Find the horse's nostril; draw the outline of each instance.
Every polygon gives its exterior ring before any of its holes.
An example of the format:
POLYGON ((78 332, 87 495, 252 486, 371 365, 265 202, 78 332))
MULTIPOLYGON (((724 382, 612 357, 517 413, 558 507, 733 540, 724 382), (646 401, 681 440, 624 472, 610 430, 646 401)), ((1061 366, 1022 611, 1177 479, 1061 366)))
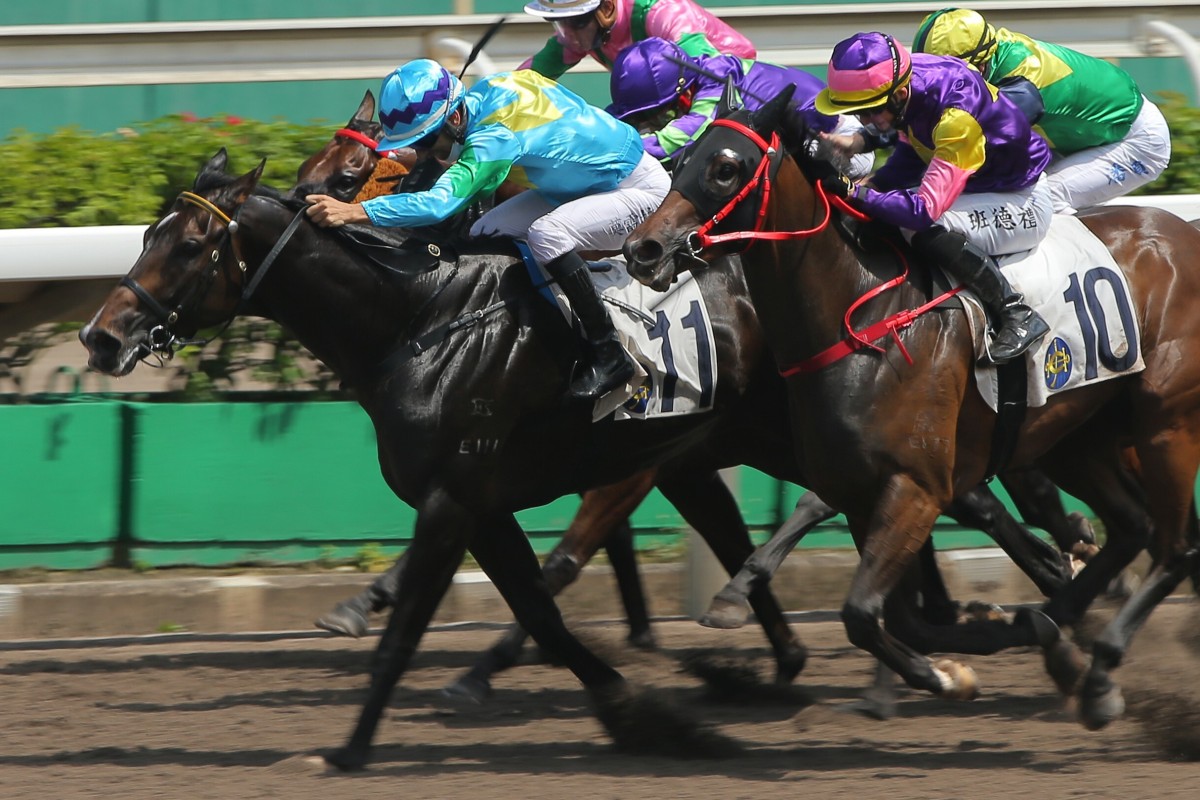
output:
POLYGON ((84 343, 91 354, 91 362, 98 366, 108 366, 115 363, 121 348, 121 342, 117 337, 106 331, 98 329, 91 329, 84 343))
POLYGON ((662 244, 654 239, 644 239, 635 247, 634 252, 635 259, 638 263, 647 264, 657 263, 662 257, 664 250, 662 244))

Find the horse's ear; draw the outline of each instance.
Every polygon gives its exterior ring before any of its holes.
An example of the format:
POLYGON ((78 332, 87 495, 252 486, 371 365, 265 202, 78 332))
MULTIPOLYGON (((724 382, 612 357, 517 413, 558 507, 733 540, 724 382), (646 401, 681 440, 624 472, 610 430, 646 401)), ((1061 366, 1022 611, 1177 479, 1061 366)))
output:
POLYGON ((236 179, 230 186, 235 203, 240 206, 256 189, 263 173, 267 158, 263 158, 255 169, 236 179))
POLYGON ((715 113, 717 117, 725 117, 741 108, 741 103, 738 91, 732 75, 726 77, 725 85, 715 113))
POLYGON ((348 124, 349 128, 354 122, 365 123, 369 123, 374 120, 375 112, 375 99, 373 94, 370 89, 367 89, 361 102, 360 105, 348 124))
POLYGON ((202 185, 225 175, 225 171, 228 163, 228 155, 226 149, 222 146, 198 172, 193 185, 193 190, 199 190, 202 185))
POLYGON ((225 172, 228 162, 228 155, 225 148, 221 147, 209 160, 202 169, 201 172, 225 172))
POLYGON ((752 127, 757 131, 762 132, 775 130, 779 127, 784 113, 791 101, 796 88, 795 84, 788 84, 775 97, 753 112, 751 120, 752 127))

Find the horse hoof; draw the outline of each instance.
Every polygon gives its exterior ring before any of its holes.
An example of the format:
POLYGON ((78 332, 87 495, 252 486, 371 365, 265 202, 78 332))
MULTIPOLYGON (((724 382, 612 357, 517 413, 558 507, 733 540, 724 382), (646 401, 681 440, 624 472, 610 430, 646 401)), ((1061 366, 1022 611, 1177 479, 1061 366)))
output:
POLYGON ((944 659, 935 663, 933 667, 941 682, 942 686, 939 696, 947 699, 968 701, 976 699, 979 694, 979 686, 976 674, 972 668, 963 664, 948 659, 944 659))
POLYGON ((1038 609, 1026 608, 1019 608, 1014 615, 1013 624, 1018 625, 1029 626, 1032 630, 1038 646, 1044 650, 1052 647, 1062 639, 1061 631, 1057 624, 1047 615, 1038 609))
POLYGON ((741 745, 688 715, 686 711, 672 705, 657 692, 633 689, 621 680, 608 685, 589 689, 597 716, 619 752, 692 759, 733 757, 744 753, 741 745))
POLYGON ((699 624, 706 627, 718 629, 737 629, 745 626, 750 614, 750 608, 748 602, 731 600, 718 596, 714 598, 705 614, 698 620, 699 624))
POLYGON ((1112 600, 1125 600, 1133 594, 1139 584, 1139 580, 1136 575, 1131 574, 1129 570, 1124 570, 1107 585, 1105 592, 1105 598, 1112 600))
POLYGON ((341 772, 354 772, 364 770, 367 761, 366 752, 355 751, 348 747, 342 747, 325 756, 325 762, 331 767, 341 772))
POLYGON ((635 634, 631 633, 627 639, 628 643, 636 649, 644 651, 656 651, 658 647, 653 632, 648 629, 635 634))
POLYGON ((456 681, 446 686, 442 689, 443 696, 458 701, 467 701, 480 706, 489 699, 492 693, 492 689, 489 681, 476 678, 469 675, 465 675, 456 681))
POLYGON ((1067 517, 1069 526, 1076 531, 1076 540, 1089 545, 1096 545, 1096 537, 1093 525, 1086 515, 1079 511, 1075 511, 1068 514, 1067 517))
POLYGON ((898 714, 898 707, 894 697, 882 697, 867 691, 860 698, 838 706, 839 710, 850 712, 872 719, 880 721, 887 721, 893 719, 898 714))
POLYGON ((802 645, 798 643, 794 647, 778 658, 775 680, 775 684, 779 686, 790 685, 805 667, 807 659, 807 649, 802 645))
POLYGON ((1001 606, 983 601, 974 600, 967 603, 960 613, 959 623, 1006 621, 1008 616, 1001 606))
POLYGON ((314 622, 315 626, 335 634, 355 638, 360 638, 368 632, 369 624, 366 614, 344 603, 339 603, 335 608, 314 622))
POLYGON ((1109 682, 1108 688, 1093 694, 1085 692, 1080 697, 1080 718, 1086 728, 1093 731, 1101 729, 1122 716, 1125 710, 1125 703, 1120 688, 1116 685, 1109 682))

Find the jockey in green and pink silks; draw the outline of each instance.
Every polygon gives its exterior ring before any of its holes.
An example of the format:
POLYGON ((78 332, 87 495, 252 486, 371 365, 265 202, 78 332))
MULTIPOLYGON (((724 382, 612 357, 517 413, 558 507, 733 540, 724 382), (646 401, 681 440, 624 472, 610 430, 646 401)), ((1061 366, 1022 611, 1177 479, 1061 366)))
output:
POLYGON ((555 80, 589 55, 610 71, 618 53, 632 44, 650 37, 657 37, 676 43, 690 56, 728 54, 749 59, 756 58, 756 50, 747 38, 692 0, 533 0, 525 6, 526 13, 546 19, 554 25, 555 34, 540 51, 521 65, 520 69, 532 69, 555 80))

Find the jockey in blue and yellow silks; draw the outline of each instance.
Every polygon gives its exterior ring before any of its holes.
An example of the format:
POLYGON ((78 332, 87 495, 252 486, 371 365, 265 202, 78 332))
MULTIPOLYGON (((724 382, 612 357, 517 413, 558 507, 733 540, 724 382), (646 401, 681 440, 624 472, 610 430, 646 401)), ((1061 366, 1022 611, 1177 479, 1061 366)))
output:
POLYGON ((814 107, 825 114, 854 113, 864 125, 883 134, 896 133, 900 139, 888 160, 867 183, 831 182, 828 188, 848 197, 872 216, 911 232, 912 244, 975 292, 998 327, 989 348, 990 361, 1001 363, 1020 356, 1049 332, 1047 324, 1007 282, 992 257, 1032 249, 1047 235, 1054 203, 1043 173, 1050 160, 1050 150, 1019 109, 960 59, 909 53, 890 35, 875 32, 858 34, 836 45, 828 68, 828 88, 817 96, 814 107))
POLYGON ((558 84, 528 69, 486 77, 467 92, 457 78, 434 61, 422 59, 397 68, 382 84, 379 115, 385 135, 377 147, 381 152, 410 146, 422 154, 454 159, 442 176, 426 191, 384 196, 353 206, 325 196, 311 196, 310 217, 323 226, 359 222, 384 226, 415 227, 437 223, 466 208, 475 197, 491 193, 506 179, 530 189, 494 207, 472 227, 471 235, 504 236, 526 239, 535 259, 558 281, 584 329, 592 356, 572 381, 570 393, 577 398, 596 398, 627 381, 635 371, 591 282, 587 267, 577 250, 618 252, 629 232, 658 207, 669 190, 670 178, 657 160, 645 154, 637 132, 558 84))

